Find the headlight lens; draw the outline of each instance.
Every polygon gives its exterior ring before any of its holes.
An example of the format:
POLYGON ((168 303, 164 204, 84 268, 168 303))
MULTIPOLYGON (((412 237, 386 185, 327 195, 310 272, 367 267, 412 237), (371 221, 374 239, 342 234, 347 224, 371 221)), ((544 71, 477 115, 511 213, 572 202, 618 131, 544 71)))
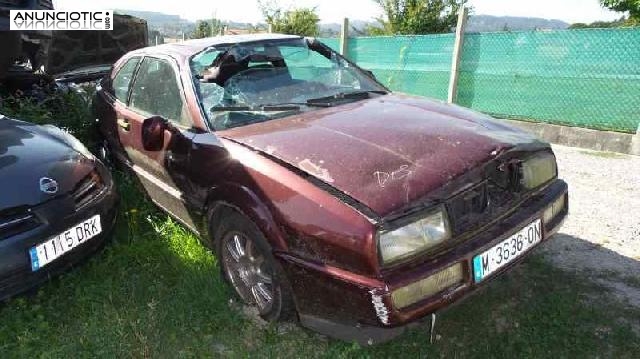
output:
POLYGON ((522 163, 522 185, 527 189, 534 189, 547 182, 557 176, 557 167, 555 158, 550 152, 530 158, 522 163))
POLYGON ((464 275, 462 263, 458 263, 454 265, 426 278, 395 290, 391 294, 395 306, 402 309, 454 286, 458 285, 464 281, 464 275))
POLYGON ((393 231, 381 234, 379 238, 379 247, 383 263, 388 264, 414 255, 440 244, 449 239, 451 235, 446 214, 444 207, 440 207, 436 211, 432 212, 424 218, 411 224, 393 231))

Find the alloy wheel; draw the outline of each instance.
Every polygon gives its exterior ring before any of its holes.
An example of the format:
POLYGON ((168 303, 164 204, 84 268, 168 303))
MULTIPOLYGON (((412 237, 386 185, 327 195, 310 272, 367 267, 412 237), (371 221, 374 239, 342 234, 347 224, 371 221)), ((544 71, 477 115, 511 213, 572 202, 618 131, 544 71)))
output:
POLYGON ((269 311, 273 304, 273 270, 268 265, 263 255, 252 240, 247 237, 244 233, 234 231, 229 233, 223 238, 222 249, 222 259, 228 279, 240 297, 249 304, 255 304, 261 313, 265 313, 269 311))

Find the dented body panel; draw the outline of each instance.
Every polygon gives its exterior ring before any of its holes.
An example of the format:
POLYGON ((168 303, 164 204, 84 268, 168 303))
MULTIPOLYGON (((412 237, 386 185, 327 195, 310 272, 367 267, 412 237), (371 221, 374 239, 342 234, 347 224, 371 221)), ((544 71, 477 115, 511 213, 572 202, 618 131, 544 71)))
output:
POLYGON ((395 95, 386 95, 367 100, 257 124, 219 132, 218 136, 231 139, 283 161, 336 188, 370 208, 379 216, 383 217, 401 209, 481 164, 516 146, 537 145, 541 148, 548 147, 531 136, 487 117, 470 112, 459 107, 421 98, 395 95))
MULTIPOLYGON (((222 162, 201 168, 193 183, 209 204, 222 201, 236 205, 245 213, 249 215, 260 228, 272 241, 272 245, 275 251, 289 254, 313 262, 324 263, 346 268, 357 273, 372 275, 376 272, 377 258, 375 254, 374 225, 355 210, 298 175, 245 147, 228 141, 222 140, 226 154, 222 156, 222 162)), ((199 162, 212 157, 213 147, 198 146, 192 153, 192 160, 199 162)))
MULTIPOLYGON (((550 204, 567 194, 567 185, 555 177, 532 191, 520 188, 518 166, 531 156, 553 153, 549 145, 488 116, 433 100, 394 94, 372 94, 364 98, 319 108, 306 108, 282 117, 214 132, 195 89, 188 59, 203 50, 220 44, 260 42, 261 36, 222 37, 140 49, 124 57, 115 65, 111 78, 98 91, 94 104, 102 131, 117 159, 155 186, 150 197, 172 215, 202 235, 204 242, 213 247, 211 225, 215 225, 217 209, 226 205, 248 216, 265 236, 288 277, 302 324, 335 337, 367 343, 383 341, 401 333, 403 326, 444 308, 484 284, 473 282, 472 258, 512 235, 528 223, 541 218, 550 204), (192 124, 190 128, 177 128, 166 135, 162 151, 144 152, 138 118, 127 131, 117 125, 118 119, 133 112, 126 103, 114 99, 111 81, 125 62, 132 57, 170 59, 178 78, 192 124), (446 209, 451 235, 445 243, 391 265, 383 264, 378 243, 381 235, 421 219, 436 207, 446 209), (396 308, 390 295, 394 290, 426 278, 454 263, 462 263, 464 277, 458 285, 425 298, 406 308, 396 308), (160 165, 157 179, 150 178, 139 167, 160 165), (131 158, 131 153, 140 153, 149 158, 131 158)), ((553 221, 544 224, 543 241, 549 240, 567 214, 566 205, 553 221)), ((265 41, 299 39, 295 36, 264 35, 265 41)), ((520 259, 497 272, 505 272, 520 259)))

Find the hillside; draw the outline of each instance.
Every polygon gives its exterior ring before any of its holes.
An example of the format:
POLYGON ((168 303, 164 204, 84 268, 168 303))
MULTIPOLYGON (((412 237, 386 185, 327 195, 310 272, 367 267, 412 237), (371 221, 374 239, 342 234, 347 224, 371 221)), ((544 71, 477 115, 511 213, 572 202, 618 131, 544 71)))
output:
MULTIPOLYGON (((559 20, 551 20, 539 18, 519 17, 503 17, 484 15, 474 15, 469 18, 468 27, 468 32, 491 32, 508 30, 512 31, 523 30, 546 29, 565 29, 569 27, 569 24, 559 20)), ((172 15, 150 11, 116 10, 116 12, 132 15, 147 20, 150 29, 158 31, 164 35, 170 37, 180 37, 182 33, 189 34, 195 29, 195 22, 184 19, 177 15, 172 15)), ((378 23, 374 21, 353 20, 349 23, 352 31, 352 36, 362 36, 366 35, 365 29, 369 26, 374 26, 378 23)), ((326 37, 338 36, 340 32, 341 24, 337 23, 320 23, 321 36, 326 37)), ((235 29, 248 29, 255 25, 251 24, 231 21, 227 21, 229 27, 235 29)))
POLYGON ((565 29, 569 27, 568 23, 558 20, 551 20, 539 18, 519 17, 511 17, 507 16, 503 17, 484 15, 474 15, 469 18, 467 26, 467 31, 472 32, 489 32, 502 31, 507 29, 512 31, 521 30, 550 29, 565 29))
MULTIPOLYGON (((539 18, 519 17, 502 17, 486 15, 472 15, 469 19, 467 26, 467 32, 492 32, 508 30, 510 31, 544 29, 565 29, 569 27, 569 24, 559 20, 551 20, 539 18)), ((351 31, 356 33, 351 36, 366 36, 365 29, 369 26, 377 26, 377 22, 371 21, 354 20, 350 22, 351 31)), ((329 37, 336 36, 340 33, 341 24, 337 23, 320 23, 321 35, 329 37)))
POLYGON ((177 15, 173 15, 150 11, 142 11, 117 9, 115 12, 134 16, 144 19, 147 21, 149 29, 158 31, 166 37, 181 37, 182 33, 189 34, 195 29, 195 23, 188 20, 184 19, 177 15))

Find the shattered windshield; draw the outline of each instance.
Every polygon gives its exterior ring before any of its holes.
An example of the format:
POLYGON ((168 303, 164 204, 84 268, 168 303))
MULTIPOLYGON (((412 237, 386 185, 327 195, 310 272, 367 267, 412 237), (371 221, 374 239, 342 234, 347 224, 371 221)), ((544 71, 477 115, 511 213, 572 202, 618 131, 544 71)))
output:
POLYGON ((327 47, 313 40, 301 39, 286 39, 231 45, 223 45, 210 48, 194 56, 191 61, 191 68, 200 103, 214 129, 221 130, 279 118, 293 113, 365 99, 376 94, 384 94, 387 90, 365 72, 342 58, 327 47))

